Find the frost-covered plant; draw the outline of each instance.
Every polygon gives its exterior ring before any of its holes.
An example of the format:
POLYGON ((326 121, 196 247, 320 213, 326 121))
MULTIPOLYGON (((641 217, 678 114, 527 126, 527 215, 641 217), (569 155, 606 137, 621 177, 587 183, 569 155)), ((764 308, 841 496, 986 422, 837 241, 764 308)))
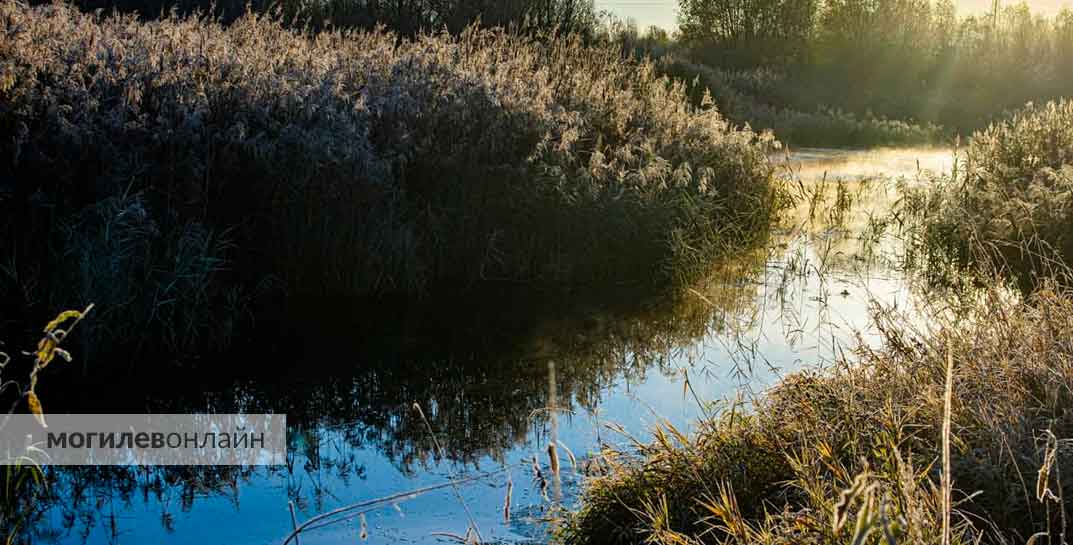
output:
MULTIPOLYGON (((23 359, 28 359, 30 363, 25 380, 15 372, 24 370, 12 362, 12 357, 0 347, 0 403, 10 403, 9 408, 0 414, 0 433, 6 427, 12 414, 23 409, 23 405, 42 427, 47 427, 44 408, 41 401, 39 384, 44 371, 57 357, 68 362, 72 361, 72 355, 60 346, 69 334, 94 309, 92 304, 82 311, 70 310, 61 312, 44 327, 33 351, 22 352, 23 359)), ((37 507, 46 487, 41 464, 47 460, 41 458, 42 451, 28 444, 23 452, 5 452, 4 467, 0 481, 0 537, 7 543, 17 543, 21 531, 25 530, 41 512, 37 507)))
POLYGON ((1009 118, 974 134, 954 174, 938 180, 934 187, 910 194, 907 203, 925 225, 921 247, 933 256, 947 256, 963 263, 973 259, 997 259, 1015 269, 1043 267, 1053 269, 1047 262, 1054 258, 1073 259, 1073 112, 1073 101, 1065 100, 1042 105, 1029 104, 1009 118))
MULTIPOLYGON (((747 243, 764 232, 775 203, 771 170, 760 135, 734 128, 713 109, 691 107, 684 86, 657 75, 652 63, 626 61, 613 46, 589 46, 569 35, 527 35, 473 28, 459 35, 423 35, 408 41, 386 31, 299 33, 265 17, 250 14, 225 27, 201 18, 172 18, 146 23, 133 18, 88 16, 62 4, 33 8, 8 0, 0 4, 0 129, 14 137, 0 141, 0 174, 12 183, 11 197, 1 201, 0 235, 12 241, 23 260, 60 270, 59 246, 76 253, 121 251, 142 247, 148 273, 115 279, 142 284, 124 291, 152 299, 165 278, 196 279, 199 302, 209 315, 231 287, 276 276, 294 293, 312 292, 351 295, 407 293, 490 280, 536 282, 681 281, 695 276, 714 253, 747 243), (102 206, 122 215, 134 205, 152 225, 123 220, 131 240, 119 245, 109 227, 116 218, 87 221, 102 206), (205 244, 203 256, 176 263, 190 228, 202 233, 228 233, 229 246, 205 244), (191 265, 197 273, 166 273, 191 265)), ((88 299, 104 274, 92 271, 71 286, 48 285, 45 290, 73 289, 88 299)), ((133 263, 130 259, 82 255, 80 263, 133 263)))

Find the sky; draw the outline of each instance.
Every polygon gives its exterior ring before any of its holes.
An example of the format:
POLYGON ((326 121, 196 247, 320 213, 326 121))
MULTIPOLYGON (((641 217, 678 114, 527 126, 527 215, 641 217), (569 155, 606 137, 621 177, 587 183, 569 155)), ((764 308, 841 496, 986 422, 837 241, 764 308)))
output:
MULTIPOLYGON (((642 29, 652 26, 658 26, 668 29, 676 28, 677 8, 677 0, 594 0, 597 10, 606 10, 623 19, 633 18, 642 29)), ((1073 0, 1029 0, 1028 3, 1034 11, 1051 14, 1057 12, 1064 6, 1073 7, 1073 0)), ((992 0, 956 0, 962 14, 981 13, 991 10, 992 0)), ((1002 0, 1005 5, 1012 0, 1002 0)))

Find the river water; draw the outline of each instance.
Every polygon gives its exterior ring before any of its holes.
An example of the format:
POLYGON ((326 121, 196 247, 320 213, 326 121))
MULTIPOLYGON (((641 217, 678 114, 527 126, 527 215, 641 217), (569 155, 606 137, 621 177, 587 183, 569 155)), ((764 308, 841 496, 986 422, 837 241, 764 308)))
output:
POLYGON ((298 522, 343 506, 392 496, 396 499, 356 510, 300 535, 300 544, 452 542, 450 535, 465 536, 471 517, 485 542, 543 543, 559 509, 574 508, 590 455, 604 444, 627 445, 626 434, 644 440, 653 426, 666 421, 683 430, 722 400, 748 399, 790 372, 823 365, 856 342, 877 343, 870 329, 870 305, 912 309, 917 296, 898 266, 899 242, 879 229, 897 194, 887 179, 912 179, 951 168, 954 154, 944 150, 900 149, 857 151, 809 149, 774 157, 782 173, 793 177, 801 197, 768 246, 714 266, 710 279, 676 299, 625 300, 611 310, 596 306, 538 320, 506 319, 512 326, 499 331, 500 317, 485 323, 471 310, 474 325, 460 334, 391 338, 375 349, 342 351, 320 341, 306 352, 311 368, 327 357, 348 363, 328 374, 287 376, 273 383, 244 381, 159 407, 191 412, 206 408, 286 412, 291 426, 288 466, 247 470, 215 469, 68 469, 56 472, 45 514, 35 530, 39 543, 227 544, 281 544, 293 527, 287 502, 294 503, 298 522), (555 443, 562 467, 558 480, 549 471, 548 443, 555 443), (412 405, 417 402, 425 413, 435 441, 412 405), (534 459, 545 481, 535 479, 534 459), (512 491, 509 508, 504 509, 508 486, 512 491))

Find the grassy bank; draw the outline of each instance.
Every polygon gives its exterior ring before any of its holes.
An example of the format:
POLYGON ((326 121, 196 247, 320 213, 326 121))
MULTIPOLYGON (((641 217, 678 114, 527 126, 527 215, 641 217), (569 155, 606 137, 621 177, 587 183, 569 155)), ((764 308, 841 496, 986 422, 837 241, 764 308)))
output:
POLYGON ((927 329, 913 329, 904 318, 880 311, 875 320, 886 342, 882 350, 862 349, 825 371, 794 374, 746 408, 731 408, 702 423, 696 434, 688 437, 670 428, 659 429, 654 442, 638 446, 639 461, 624 453, 606 452, 603 461, 608 473, 589 484, 582 507, 565 532, 566 543, 779 543, 941 543, 945 520, 949 520, 951 543, 1024 543, 1049 537, 1054 542, 1064 530, 1072 460, 1064 445, 1073 432, 1069 409, 1073 384, 1073 352, 1068 341, 1073 332, 1073 294, 1043 289, 1025 303, 996 288, 954 313, 939 313, 927 329), (949 438, 949 455, 944 457, 944 438, 949 438))
POLYGON ((675 284, 699 274, 711 257, 762 237, 777 203, 763 138, 734 128, 714 111, 691 107, 685 86, 658 76, 652 64, 626 61, 615 47, 591 47, 570 36, 520 36, 494 30, 470 30, 458 36, 424 35, 410 41, 382 31, 300 34, 263 17, 247 16, 226 27, 198 18, 141 22, 132 17, 99 18, 62 5, 33 8, 7 0, 0 7, 0 127, 13 137, 0 143, 0 231, 6 248, 0 281, 4 319, 25 325, 50 308, 96 302, 99 313, 85 333, 91 347, 125 343, 183 351, 226 345, 246 320, 246 310, 266 293, 363 296, 434 293, 496 282, 552 286, 603 283, 675 284))
POLYGON ((904 204, 907 217, 915 219, 911 248, 931 270, 976 268, 1001 269, 1020 274, 1028 285, 1035 283, 1033 277, 1066 270, 1055 262, 1073 262, 1073 101, 1061 101, 1038 105, 1028 105, 1008 119, 976 133, 959 158, 957 169, 951 174, 938 178, 929 186, 909 192, 904 204))

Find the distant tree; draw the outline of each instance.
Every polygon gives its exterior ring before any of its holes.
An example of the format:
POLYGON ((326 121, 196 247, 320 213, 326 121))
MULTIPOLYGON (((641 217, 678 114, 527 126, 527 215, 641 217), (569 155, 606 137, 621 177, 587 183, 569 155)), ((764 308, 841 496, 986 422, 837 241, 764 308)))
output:
POLYGON ((433 28, 446 28, 450 31, 457 32, 479 19, 484 26, 527 26, 532 28, 549 29, 556 28, 563 31, 588 33, 594 28, 596 21, 596 12, 592 0, 426 0, 431 6, 428 24, 433 28))
POLYGON ((1059 80, 1066 82, 1073 82, 1073 10, 1065 9, 1055 18, 1055 29, 1053 38, 1054 44, 1054 54, 1055 58, 1060 60, 1064 59, 1066 62, 1059 62, 1057 69, 1059 80))
POLYGON ((680 0, 679 26, 681 38, 710 62, 725 65, 754 65, 766 62, 800 60, 807 52, 807 45, 813 33, 818 0, 680 0))
POLYGON ((603 24, 601 37, 621 46, 624 53, 638 58, 648 56, 659 57, 666 54, 674 45, 674 40, 668 31, 658 26, 649 26, 642 34, 635 19, 620 20, 611 17, 603 24))
POLYGON ((931 0, 826 0, 819 13, 815 40, 811 48, 815 77, 828 94, 820 99, 826 102, 836 103, 857 111, 871 109, 895 117, 911 117, 936 61, 932 6, 931 0))

